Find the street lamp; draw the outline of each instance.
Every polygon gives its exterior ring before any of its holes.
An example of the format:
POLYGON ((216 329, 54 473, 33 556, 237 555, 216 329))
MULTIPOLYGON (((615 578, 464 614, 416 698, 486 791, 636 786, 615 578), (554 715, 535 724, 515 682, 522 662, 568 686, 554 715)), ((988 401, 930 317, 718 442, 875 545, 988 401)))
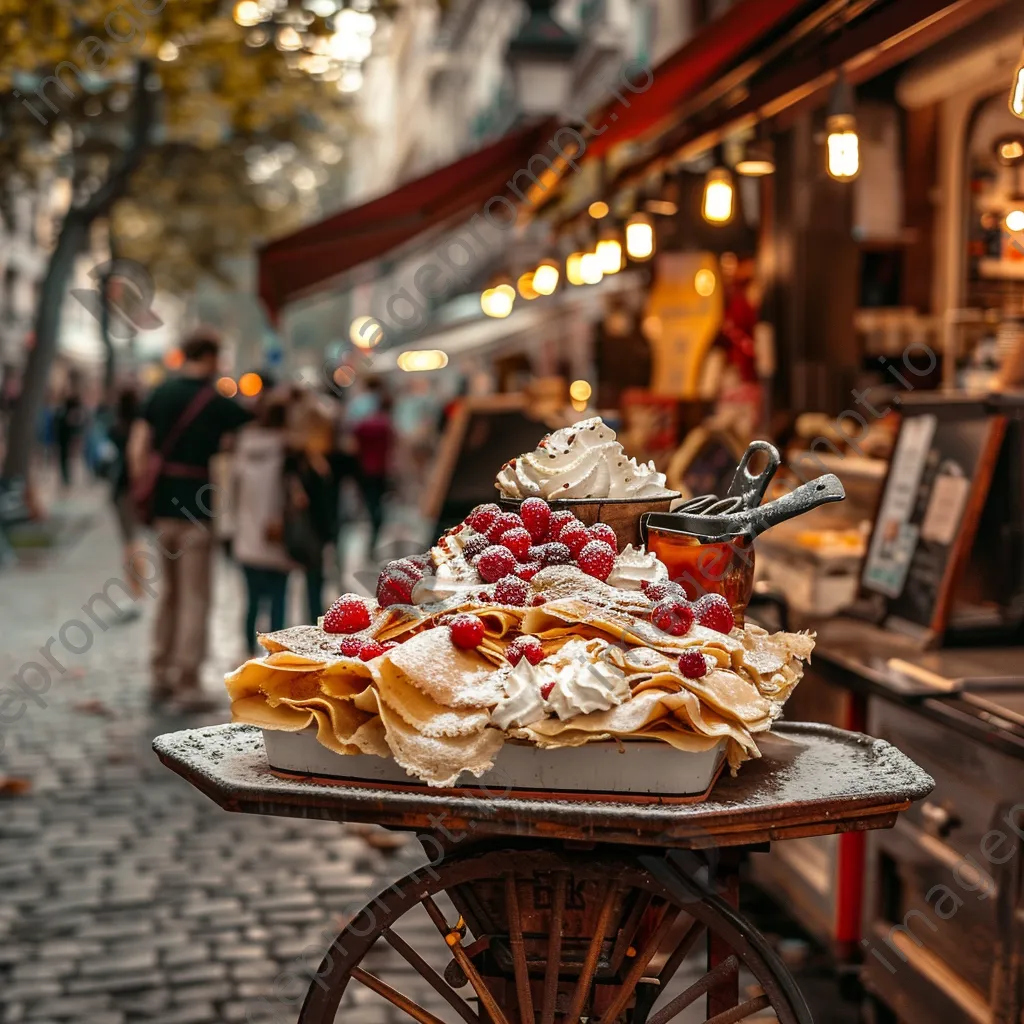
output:
POLYGON ((516 91, 521 111, 528 116, 543 116, 564 111, 570 99, 573 81, 573 61, 579 46, 577 38, 554 19, 551 12, 555 0, 528 0, 529 14, 526 22, 509 44, 507 58, 515 79, 516 91))

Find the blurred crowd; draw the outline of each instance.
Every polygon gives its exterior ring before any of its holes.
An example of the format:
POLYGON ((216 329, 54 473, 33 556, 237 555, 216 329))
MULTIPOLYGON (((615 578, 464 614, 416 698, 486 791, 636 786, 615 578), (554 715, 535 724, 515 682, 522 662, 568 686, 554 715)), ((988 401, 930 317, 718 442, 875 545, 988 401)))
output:
MULTIPOLYGON (((89 385, 71 375, 49 404, 41 430, 42 448, 65 489, 82 479, 103 478, 124 547, 125 565, 140 557, 161 559, 151 656, 153 701, 195 711, 206 704, 198 676, 206 651, 213 574, 218 550, 241 570, 245 587, 244 639, 250 654, 257 650, 257 633, 286 627, 288 580, 296 572, 304 579, 304 621, 312 623, 324 612, 324 589, 340 580, 345 521, 358 516, 368 521, 367 559, 376 562, 386 511, 392 500, 413 501, 430 463, 445 413, 429 388, 414 386, 396 399, 381 380, 370 377, 346 389, 278 383, 264 377, 256 397, 227 397, 217 385, 221 343, 215 331, 195 331, 180 345, 184 360, 179 371, 145 394, 135 384, 113 386, 108 397, 89 393, 89 385), (148 526, 154 532, 155 550, 142 544, 148 526)), ((139 599, 141 583, 128 572, 124 577, 139 599)), ((125 620, 139 616, 137 604, 120 613, 125 620)))

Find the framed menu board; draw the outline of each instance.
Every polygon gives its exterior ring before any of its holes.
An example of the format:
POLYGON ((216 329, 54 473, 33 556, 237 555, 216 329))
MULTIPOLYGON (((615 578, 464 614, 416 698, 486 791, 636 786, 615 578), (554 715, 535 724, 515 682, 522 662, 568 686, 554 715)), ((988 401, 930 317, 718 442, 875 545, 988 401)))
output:
POLYGON ((421 506, 424 516, 436 523, 433 537, 459 522, 478 504, 496 501, 495 476, 504 462, 520 453, 532 451, 551 428, 546 422, 533 418, 526 395, 519 393, 466 398, 459 403, 444 432, 421 506))
POLYGON ((862 595, 869 598, 888 628, 932 638, 946 631, 955 586, 971 552, 1005 433, 1006 421, 980 401, 951 398, 907 403, 876 517, 872 537, 861 572, 862 595))

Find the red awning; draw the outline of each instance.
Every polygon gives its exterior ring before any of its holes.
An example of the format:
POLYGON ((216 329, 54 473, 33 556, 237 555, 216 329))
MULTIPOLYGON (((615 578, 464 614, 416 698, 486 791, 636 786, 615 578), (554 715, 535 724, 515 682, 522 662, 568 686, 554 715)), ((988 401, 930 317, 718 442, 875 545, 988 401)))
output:
POLYGON ((554 126, 548 122, 530 124, 463 158, 361 206, 350 209, 270 243, 259 251, 259 294, 273 320, 284 305, 362 263, 380 257, 423 232, 461 218, 474 208, 479 211, 493 196, 507 196, 509 181, 519 168, 526 168, 534 155, 549 152, 554 126))
MULTIPOLYGON (((808 0, 739 0, 733 7, 703 28, 675 53, 651 71, 651 85, 646 91, 634 94, 625 89, 620 90, 625 102, 617 98, 588 120, 596 131, 604 130, 589 141, 587 155, 600 156, 614 146, 643 134, 670 120, 679 106, 731 66, 769 31, 800 8, 808 5, 808 0)), ((629 74, 629 79, 638 86, 643 85, 643 75, 629 74)))

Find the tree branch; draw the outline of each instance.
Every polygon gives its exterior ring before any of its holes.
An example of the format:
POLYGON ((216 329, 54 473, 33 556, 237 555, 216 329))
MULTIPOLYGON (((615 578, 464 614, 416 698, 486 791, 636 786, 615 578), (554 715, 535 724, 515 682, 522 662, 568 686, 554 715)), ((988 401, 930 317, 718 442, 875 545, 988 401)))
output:
POLYGON ((140 164, 149 144, 155 109, 156 94, 146 88, 146 81, 152 70, 151 61, 141 59, 136 65, 135 86, 135 106, 129 143, 118 166, 112 170, 104 184, 77 210, 78 215, 90 223, 97 217, 106 214, 115 201, 123 195, 131 176, 140 164))

